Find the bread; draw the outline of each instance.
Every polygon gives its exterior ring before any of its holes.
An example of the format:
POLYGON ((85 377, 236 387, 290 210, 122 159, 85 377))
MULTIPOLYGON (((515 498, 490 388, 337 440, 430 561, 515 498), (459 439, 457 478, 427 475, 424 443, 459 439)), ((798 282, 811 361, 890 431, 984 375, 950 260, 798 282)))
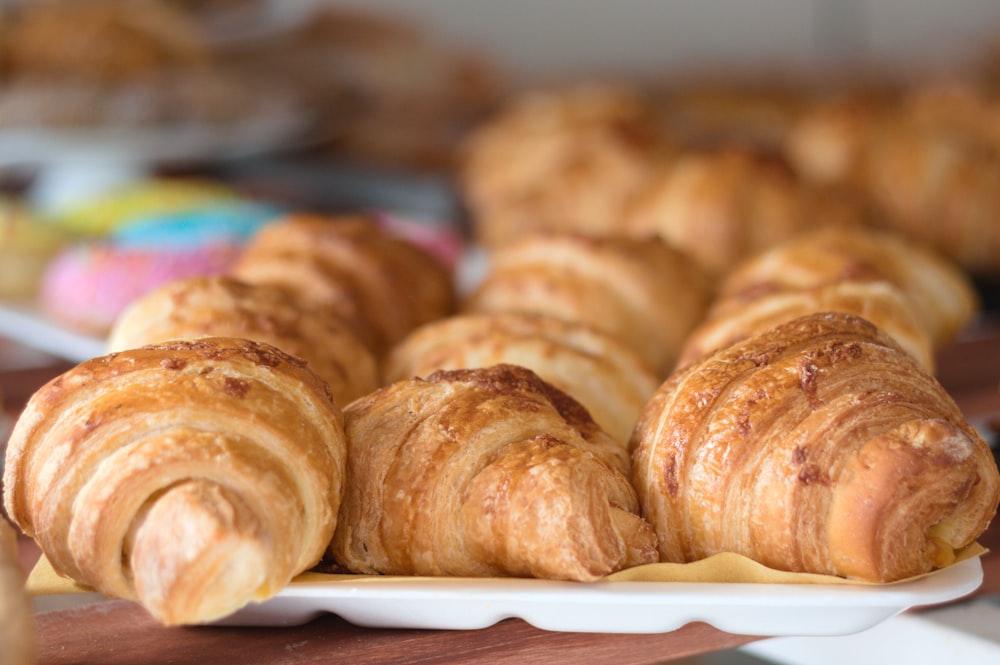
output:
POLYGON ((804 229, 828 224, 855 225, 863 219, 850 201, 828 197, 799 178, 786 162, 773 154, 743 147, 730 147, 711 150, 690 150, 680 153, 675 160, 660 167, 629 205, 625 223, 627 233, 638 235, 658 234, 669 244, 687 253, 710 275, 722 276, 735 262, 772 246, 804 229))
POLYGON ((5 519, 0 518, 0 662, 4 665, 29 665, 35 662, 36 638, 33 609, 32 605, 24 587, 24 573, 19 562, 16 533, 5 519))
POLYGON ((853 314, 866 319, 886 332, 902 347, 931 372, 935 369, 934 349, 928 332, 917 318, 910 303, 900 289, 887 281, 860 281, 846 280, 798 290, 781 290, 719 300, 686 340, 678 366, 685 367, 712 352, 807 314, 831 311, 853 314))
POLYGON ((356 333, 330 309, 307 308, 276 287, 263 284, 249 284, 227 277, 195 277, 172 281, 133 301, 115 322, 108 338, 108 350, 119 351, 175 339, 207 337, 237 337, 267 343, 301 359, 328 384, 336 404, 343 405, 375 389, 380 382, 376 360, 371 350, 361 342, 356 333))
POLYGON ((163 624, 196 624, 222 618, 252 601, 263 601, 320 560, 332 536, 343 491, 346 448, 342 416, 323 382, 300 361, 266 344, 231 338, 206 338, 162 343, 99 357, 81 364, 48 383, 32 396, 11 434, 4 473, 4 505, 12 520, 36 542, 57 572, 110 597, 136 600, 163 624))
POLYGON ((437 372, 426 379, 412 379, 391 384, 349 405, 345 411, 349 451, 348 487, 330 552, 332 559, 353 572, 442 576, 513 576, 590 581, 627 566, 655 561, 655 546, 650 527, 638 516, 635 495, 627 479, 628 459, 623 446, 603 433, 580 405, 524 368, 500 365, 489 368, 437 372))
POLYGON ((979 308, 979 297, 969 276, 957 265, 931 248, 898 232, 860 227, 852 228, 827 227, 802 233, 771 249, 747 260, 733 269, 719 287, 719 299, 737 298, 746 300, 767 292, 810 289, 841 281, 887 281, 901 290, 935 349, 944 346, 972 321, 979 308))
POLYGON ((711 294, 711 284, 704 271, 683 253, 670 247, 658 237, 629 238, 622 236, 589 237, 577 235, 541 235, 528 237, 491 253, 488 274, 462 305, 466 312, 489 312, 512 311, 533 312, 584 323, 600 330, 632 349, 661 377, 672 369, 685 338, 706 312, 711 294))
POLYGON ((877 582, 888 582, 918 575, 953 562, 956 551, 970 544, 987 528, 1000 499, 1000 475, 990 449, 938 382, 885 334, 863 319, 842 313, 820 313, 797 319, 722 350, 673 375, 646 405, 633 436, 633 480, 646 518, 655 526, 662 561, 694 561, 723 551, 736 552, 775 569, 826 574, 877 582))
POLYGON ((469 136, 464 147, 459 183, 471 217, 475 240, 484 247, 497 248, 528 235, 542 232, 577 233, 604 235, 622 230, 624 206, 643 185, 653 166, 670 155, 672 147, 668 138, 660 132, 652 107, 637 91, 623 86, 594 83, 532 91, 515 97, 469 136))
POLYGON ((298 214, 274 222, 261 229, 250 241, 231 272, 233 277, 251 283, 273 284, 296 296, 306 307, 329 308, 347 320, 379 359, 394 344, 419 325, 452 313, 456 304, 451 271, 432 255, 406 240, 389 234, 370 218, 359 216, 333 217, 298 214))
POLYGON ((502 313, 460 315, 430 323, 416 330, 395 347, 386 360, 385 377, 387 382, 427 376, 439 369, 465 369, 504 364, 518 365, 532 370, 541 378, 579 401, 606 432, 623 444, 627 442, 640 410, 659 384, 656 376, 633 351, 614 339, 586 325, 539 314, 508 312, 502 313))

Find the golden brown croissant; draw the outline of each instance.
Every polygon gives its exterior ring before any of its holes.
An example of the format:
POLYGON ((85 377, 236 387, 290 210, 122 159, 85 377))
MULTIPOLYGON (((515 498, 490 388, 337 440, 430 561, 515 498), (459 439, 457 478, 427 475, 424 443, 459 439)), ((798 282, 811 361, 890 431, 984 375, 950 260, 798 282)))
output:
POLYGON ((860 227, 848 228, 827 227, 799 234, 783 243, 742 263, 730 272, 719 288, 719 299, 750 299, 768 292, 810 289, 841 281, 887 281, 901 289, 935 348, 947 344, 972 320, 979 307, 978 296, 970 279, 957 265, 928 247, 897 232, 860 227))
POLYGON ((1000 273, 1000 231, 995 221, 1000 205, 1000 136, 996 121, 1000 106, 994 95, 971 84, 924 84, 896 93, 825 102, 803 116, 797 128, 790 133, 786 152, 807 179, 845 185, 865 196, 879 223, 932 246, 971 272, 985 274, 1000 273))
POLYGON ((522 94, 471 135, 464 147, 461 183, 478 243, 494 249, 529 234, 544 232, 574 232, 603 235, 621 230, 623 207, 644 183, 652 166, 670 153, 668 142, 659 130, 650 105, 636 91, 618 86, 592 84, 522 94))
POLYGON ((326 381, 337 404, 343 405, 375 389, 380 383, 375 357, 347 324, 331 310, 317 307, 307 308, 283 291, 271 285, 246 283, 228 277, 210 276, 176 280, 154 290, 134 301, 116 320, 108 339, 109 351, 119 351, 174 339, 205 337, 239 337, 267 343, 305 361, 310 369, 326 381))
POLYGON ((4 665, 28 665, 35 662, 35 638, 34 610, 24 587, 24 573, 19 562, 16 533, 5 519, 0 516, 0 662, 4 665))
POLYGON ((736 552, 774 568, 885 582, 920 574, 953 561, 955 551, 973 542, 989 525, 1000 497, 1000 475, 988 446, 937 381, 885 334, 861 318, 840 313, 823 313, 797 319, 711 355, 668 379, 645 407, 633 436, 633 478, 644 513, 656 530, 662 561, 693 561, 722 551, 736 552))
POLYGON ((456 303, 450 270, 433 256, 404 239, 391 235, 371 219, 363 217, 334 217, 292 215, 264 227, 253 237, 232 271, 233 276, 246 282, 273 284, 293 294, 308 306, 330 308, 350 322, 379 357, 417 326, 451 313, 456 303))
POLYGON ((933 371, 935 364, 934 350, 928 333, 914 313, 911 304, 899 288, 886 281, 858 281, 848 280, 805 289, 767 292, 744 298, 737 297, 719 300, 686 340, 678 365, 682 368, 715 351, 784 323, 808 314, 829 311, 849 313, 866 319, 886 332, 927 369, 933 371))
POLYGON ((499 365, 490 368, 448 371, 392 384, 352 403, 344 410, 349 444, 348 486, 330 553, 335 561, 354 572, 443 576, 518 576, 591 581, 624 567, 656 561, 655 543, 650 527, 637 514, 636 496, 627 479, 628 459, 624 446, 603 433, 579 404, 523 367, 499 365))
POLYGON ((786 162, 772 155, 746 148, 731 147, 712 151, 694 150, 681 153, 676 160, 661 167, 630 204, 626 224, 629 234, 659 234, 671 245, 687 253, 710 275, 722 275, 738 260, 769 247, 804 229, 827 224, 856 225, 862 219, 847 201, 829 198, 800 180, 786 162))
POLYGON ((228 615, 249 602, 266 599, 320 559, 332 535, 343 490, 346 449, 342 415, 324 383, 299 360, 265 344, 232 338, 208 338, 164 343, 100 357, 81 364, 45 385, 31 398, 9 441, 4 479, 4 504, 13 521, 37 542, 55 570, 108 596, 137 600, 158 620, 166 624, 202 623, 228 615))
POLYGON ((579 401, 606 432, 619 441, 627 442, 640 410, 659 385, 656 376, 634 352, 616 340, 589 326, 544 315, 515 312, 455 316, 425 325, 412 333, 393 349, 385 363, 385 380, 391 382, 417 376, 425 377, 439 369, 464 369, 504 364, 518 365, 532 370, 541 378, 579 401))
POLYGON ((707 310, 711 287, 707 276, 692 260, 653 235, 641 238, 613 237, 587 237, 580 235, 530 236, 493 252, 485 279, 463 304, 467 312, 523 311, 545 314, 590 325, 619 340, 632 349, 660 376, 672 369, 685 338, 707 310))

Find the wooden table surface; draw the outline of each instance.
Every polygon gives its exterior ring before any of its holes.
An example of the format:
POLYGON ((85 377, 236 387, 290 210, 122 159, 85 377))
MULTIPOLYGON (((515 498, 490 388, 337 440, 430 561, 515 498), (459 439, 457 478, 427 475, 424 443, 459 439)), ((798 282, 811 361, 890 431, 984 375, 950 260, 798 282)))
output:
MULTIPOLYGON (((691 624, 671 633, 644 635, 545 632, 513 618, 488 628, 470 631, 392 630, 358 628, 330 614, 301 626, 280 628, 193 627, 168 629, 157 624, 139 606, 121 601, 106 601, 94 605, 45 613, 37 616, 37 638, 40 664, 116 664, 259 663, 296 665, 312 663, 544 663, 551 665, 586 663, 647 664, 738 646, 758 638, 724 633, 702 623, 691 624)), ((970 419, 1000 422, 1000 323, 981 324, 939 355, 938 375, 970 419)), ((983 557, 985 580, 976 594, 1000 593, 1000 524, 995 523, 980 541, 998 554, 983 557)), ((0 388, 11 398, 25 397, 57 368, 0 375, 0 388)), ((31 542, 23 541, 23 563, 29 567, 38 553, 31 542)))

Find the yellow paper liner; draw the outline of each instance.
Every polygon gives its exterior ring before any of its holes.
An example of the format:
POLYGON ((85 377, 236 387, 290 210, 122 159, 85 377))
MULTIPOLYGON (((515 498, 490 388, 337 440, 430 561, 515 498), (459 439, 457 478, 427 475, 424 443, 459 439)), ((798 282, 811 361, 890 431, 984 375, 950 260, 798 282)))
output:
MULTIPOLYGON (((889 583, 877 583, 820 574, 794 573, 769 568, 738 554, 721 553, 693 563, 658 563, 639 566, 620 571, 605 577, 603 581, 667 582, 730 583, 858 585, 888 586, 912 581, 935 574, 944 569, 936 569, 925 574, 889 583)), ((42 556, 29 575, 26 586, 29 593, 34 596, 90 592, 90 589, 58 574, 52 567, 46 557, 42 556)), ((292 580, 291 585, 372 581, 411 580, 420 578, 319 573, 306 571, 292 580)), ((963 561, 984 555, 988 550, 976 542, 956 553, 955 565, 963 561)))

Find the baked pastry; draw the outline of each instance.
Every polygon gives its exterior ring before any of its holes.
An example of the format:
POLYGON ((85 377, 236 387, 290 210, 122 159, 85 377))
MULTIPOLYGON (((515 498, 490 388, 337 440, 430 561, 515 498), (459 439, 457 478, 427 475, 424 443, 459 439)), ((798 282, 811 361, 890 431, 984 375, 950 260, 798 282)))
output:
POLYGON ((380 385, 376 360, 352 329, 332 311, 318 308, 307 309, 276 287, 262 284, 250 285, 228 277, 215 276, 174 280, 133 301, 117 319, 108 336, 108 351, 120 351, 169 340, 205 337, 237 337, 267 343, 305 361, 308 367, 327 383, 336 403, 343 406, 380 385))
POLYGON ((1000 177, 1000 137, 995 119, 1000 108, 994 94, 979 86, 961 84, 921 84, 906 90, 825 102, 803 116, 797 128, 790 134, 786 151, 806 178, 841 184, 864 195, 877 222, 929 245, 973 273, 988 275, 1000 272, 1000 232, 994 222, 1000 201, 997 194, 1000 177))
POLYGON ((934 349, 929 334, 915 314, 911 304, 900 289, 887 281, 862 281, 846 280, 804 289, 780 290, 718 300, 686 341, 677 367, 685 367, 712 352, 807 314, 830 311, 853 314, 866 319, 886 332, 904 349, 930 371, 935 369, 934 349))
POLYGON ((348 321, 379 358, 408 333, 420 325, 452 313, 456 304, 451 271, 435 257, 409 241, 386 232, 371 218, 359 216, 332 217, 300 214, 287 216, 268 225, 252 238, 230 273, 245 282, 273 284, 291 293, 306 306, 330 308, 348 321))
POLYGON ((748 300, 769 292, 811 289, 842 281, 887 281, 901 290, 934 347, 938 348, 950 342, 973 319, 979 308, 978 295, 970 278, 958 265, 922 243, 888 229, 828 227, 801 233, 773 248, 747 260, 733 269, 719 287, 719 299, 748 300))
POLYGON ((437 370, 465 369, 504 364, 518 365, 532 370, 541 378, 579 401, 606 432, 622 443, 627 443, 639 411, 660 384, 656 376, 633 351, 621 343, 589 326, 544 315, 518 312, 500 312, 454 316, 427 324, 408 335, 387 357, 384 370, 387 382, 427 376, 437 370))
POLYGON ((799 318, 713 354, 669 378, 645 407, 633 435, 633 479, 646 518, 655 526, 662 561, 689 562, 720 552, 736 552, 778 570, 818 573, 888 583, 953 563, 956 551, 972 543, 987 528, 1000 500, 1000 475, 990 449, 939 383, 884 333, 865 320, 842 313, 822 313, 799 318))
POLYGON ((683 253, 670 247, 658 237, 631 238, 622 236, 589 237, 577 235, 538 235, 524 238, 492 253, 487 275, 462 305, 467 312, 519 311, 540 313, 587 324, 615 338, 633 350, 661 377, 672 369, 685 338, 705 313, 710 299, 711 285, 703 270, 683 253))
POLYGON ((35 637, 34 610, 24 587, 24 573, 19 562, 16 532, 6 520, 0 517, 0 661, 5 665, 29 665, 35 662, 35 637))
POLYGON ((624 567, 656 561, 655 544, 650 527, 638 516, 635 495, 627 479, 628 460, 624 446, 608 437, 573 399, 540 380, 532 371, 514 366, 500 365, 491 368, 447 371, 391 384, 347 406, 345 416, 349 444, 347 490, 329 553, 336 562, 353 572, 440 576, 509 576, 592 581, 624 567))
POLYGON ((800 179, 785 161, 776 155, 744 147, 729 147, 710 150, 682 151, 674 161, 662 165, 629 204, 625 225, 628 233, 640 235, 659 234, 669 244, 689 254, 705 271, 714 276, 721 276, 737 261, 770 247, 804 229, 828 224, 855 225, 862 221, 861 213, 850 200, 829 196, 800 179))
POLYGON ((4 473, 4 505, 13 522, 36 541, 57 572, 108 596, 136 600, 163 624, 196 624, 224 617, 252 601, 263 601, 320 560, 333 532, 344 487, 346 445, 341 414, 324 383, 299 360, 269 345, 230 337, 167 342, 112 354, 82 363, 42 387, 29 401, 11 434, 4 473))
POLYGON ((661 132, 651 106, 636 91, 621 86, 591 84, 559 89, 540 90, 515 96, 498 113, 471 134, 464 145, 460 185, 471 215, 474 238, 481 244, 492 249, 538 232, 563 232, 605 235, 622 231, 624 205, 641 189, 654 166, 673 151, 669 141, 661 132))

